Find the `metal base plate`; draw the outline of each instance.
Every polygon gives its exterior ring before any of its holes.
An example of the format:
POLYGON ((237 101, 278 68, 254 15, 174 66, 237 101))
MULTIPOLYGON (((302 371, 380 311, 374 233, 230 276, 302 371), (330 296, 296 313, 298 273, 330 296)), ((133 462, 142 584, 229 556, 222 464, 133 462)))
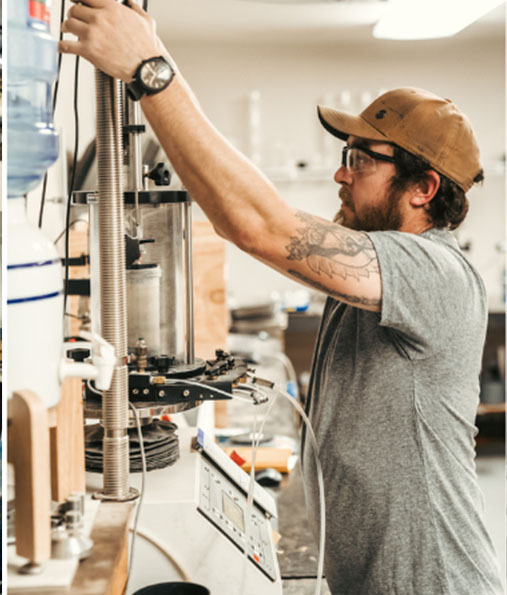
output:
MULTIPOLYGON (((156 402, 151 403, 147 402, 139 403, 132 403, 136 408, 141 419, 175 413, 191 409, 201 405, 202 401, 191 401, 193 402, 180 403, 168 405, 164 405, 156 402)), ((97 401, 86 400, 84 406, 84 417, 88 419, 102 419, 102 404, 97 401)), ((129 425, 135 426, 135 417, 133 412, 129 409, 128 413, 129 419, 129 425)))
POLYGON ((139 498, 139 491, 136 489, 131 487, 127 495, 121 498, 114 496, 107 495, 102 492, 95 492, 92 496, 93 499, 102 500, 102 501, 121 502, 133 501, 139 498))

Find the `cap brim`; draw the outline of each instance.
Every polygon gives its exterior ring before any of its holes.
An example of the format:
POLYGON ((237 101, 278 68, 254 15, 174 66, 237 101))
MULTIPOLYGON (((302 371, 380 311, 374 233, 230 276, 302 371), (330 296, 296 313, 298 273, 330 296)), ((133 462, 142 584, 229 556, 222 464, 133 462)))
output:
POLYGON ((371 140, 375 140, 389 142, 388 138, 360 117, 328 107, 317 105, 319 119, 321 123, 328 132, 342 140, 346 141, 349 136, 355 136, 371 140))

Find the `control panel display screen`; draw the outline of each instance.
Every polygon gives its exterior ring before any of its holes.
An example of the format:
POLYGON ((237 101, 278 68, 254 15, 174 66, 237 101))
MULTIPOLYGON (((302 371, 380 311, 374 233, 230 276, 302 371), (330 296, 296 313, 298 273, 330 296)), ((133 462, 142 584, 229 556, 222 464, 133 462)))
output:
POLYGON ((223 511, 225 515, 241 532, 245 533, 244 516, 243 511, 241 507, 237 504, 224 492, 222 492, 222 501, 223 511))

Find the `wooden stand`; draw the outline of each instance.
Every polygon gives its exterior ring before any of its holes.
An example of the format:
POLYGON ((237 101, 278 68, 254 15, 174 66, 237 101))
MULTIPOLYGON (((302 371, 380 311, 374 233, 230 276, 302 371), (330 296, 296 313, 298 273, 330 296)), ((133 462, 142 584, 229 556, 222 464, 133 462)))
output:
POLYGON ((8 457, 14 468, 15 484, 16 550, 19 555, 28 559, 31 563, 41 565, 50 558, 50 470, 49 447, 49 420, 48 411, 36 394, 31 391, 20 391, 12 395, 8 402, 8 457))
POLYGON ((55 410, 56 419, 50 430, 51 487, 52 499, 57 502, 63 502, 74 492, 85 492, 84 426, 81 378, 69 378, 63 383, 61 400, 55 410))
POLYGON ((41 565, 49 559, 51 543, 50 530, 51 499, 61 503, 76 490, 83 492, 85 488, 83 413, 80 379, 68 379, 63 383, 61 400, 57 406, 48 410, 34 392, 26 390, 14 393, 8 401, 8 457, 14 468, 15 483, 16 547, 17 554, 27 559, 31 563, 41 565))
MULTIPOLYGON (((80 379, 67 379, 62 386, 62 396, 57 407, 47 410, 37 395, 31 391, 18 391, 8 401, 8 457, 14 468, 15 484, 16 536, 16 553, 28 560, 29 564, 43 566, 51 557, 51 529, 50 525, 51 499, 61 503, 74 492, 85 490, 84 434, 83 429, 83 408, 80 379)), ((76 595, 123 595, 127 578, 128 538, 128 529, 135 502, 101 503, 90 537, 95 542, 91 556, 80 563, 71 585, 67 588, 41 588, 36 591, 39 595, 71 594, 76 595)), ((20 593, 36 592, 32 589, 28 591, 15 591, 20 593)))

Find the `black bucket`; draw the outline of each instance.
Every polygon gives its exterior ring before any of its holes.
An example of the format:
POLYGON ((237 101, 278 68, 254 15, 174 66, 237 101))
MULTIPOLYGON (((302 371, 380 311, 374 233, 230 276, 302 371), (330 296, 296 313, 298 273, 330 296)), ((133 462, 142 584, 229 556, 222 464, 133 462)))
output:
POLYGON ((137 591, 132 595, 210 595, 210 591, 206 588, 198 584, 186 582, 168 582, 147 586, 137 591))

